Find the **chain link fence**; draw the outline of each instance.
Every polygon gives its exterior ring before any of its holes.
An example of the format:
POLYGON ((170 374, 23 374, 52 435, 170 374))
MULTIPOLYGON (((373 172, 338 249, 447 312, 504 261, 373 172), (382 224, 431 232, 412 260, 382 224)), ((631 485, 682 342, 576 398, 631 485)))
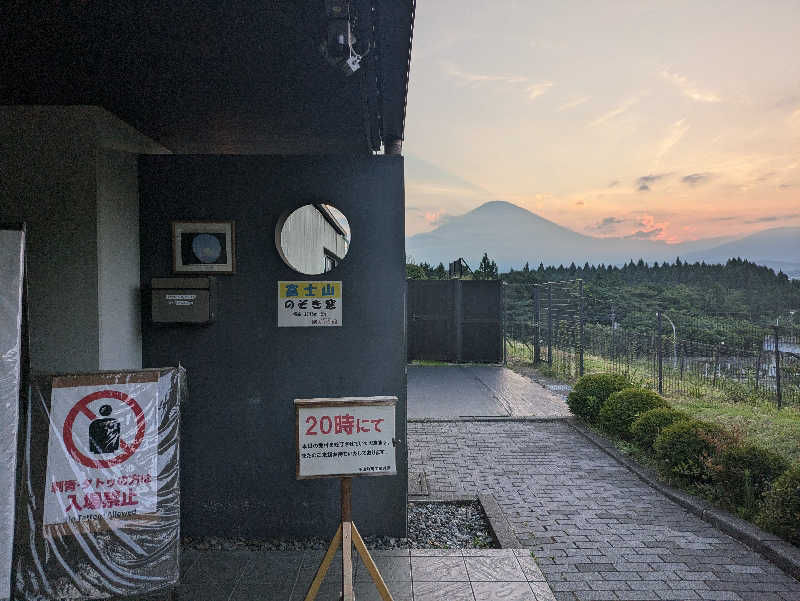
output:
POLYGON ((715 317, 670 316, 667 310, 654 312, 637 329, 623 328, 617 320, 613 302, 588 298, 581 279, 537 284, 509 284, 505 286, 504 337, 506 359, 534 364, 557 377, 571 381, 586 373, 613 372, 626 374, 633 382, 657 390, 664 395, 687 395, 701 397, 712 389, 720 391, 733 401, 765 399, 778 404, 800 406, 800 333, 789 327, 715 317), (607 321, 597 320, 596 315, 608 315, 607 321), (587 319, 587 313, 596 317, 587 319))

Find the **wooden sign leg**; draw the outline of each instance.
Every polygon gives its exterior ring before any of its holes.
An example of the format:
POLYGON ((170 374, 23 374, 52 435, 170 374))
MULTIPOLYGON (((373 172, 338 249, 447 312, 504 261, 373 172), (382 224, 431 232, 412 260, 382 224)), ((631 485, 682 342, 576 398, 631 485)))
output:
POLYGON ((364 564, 367 568, 383 601, 394 601, 379 571, 367 549, 355 524, 353 524, 352 529, 353 541, 361 557, 364 564))
POLYGON ((352 520, 351 494, 352 478, 348 477, 343 477, 341 483, 342 557, 343 566, 342 581, 342 593, 343 601, 354 601, 353 582, 352 547, 352 531, 353 527, 352 520))
POLYGON ((342 540, 342 526, 340 524, 334 537, 332 540, 326 553, 309 588, 305 597, 305 601, 314 601, 318 593, 319 589, 339 547, 342 540))

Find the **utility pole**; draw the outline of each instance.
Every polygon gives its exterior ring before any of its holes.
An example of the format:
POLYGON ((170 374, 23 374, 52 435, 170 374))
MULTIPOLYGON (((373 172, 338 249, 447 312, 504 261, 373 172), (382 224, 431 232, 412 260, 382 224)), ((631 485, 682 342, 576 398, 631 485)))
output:
POLYGON ((584 317, 583 280, 579 278, 579 354, 579 376, 584 376, 584 317))
POLYGON ((553 334, 552 311, 552 282, 548 284, 548 356, 547 358, 549 367, 552 368, 553 360, 553 342, 552 338, 553 334))
POLYGON ((616 320, 615 322, 616 315, 615 310, 615 306, 612 302, 610 317, 611 321, 611 336, 610 334, 611 345, 610 356, 612 363, 614 362, 616 353, 615 342, 615 338, 616 320))
POLYGON ((780 360, 779 337, 779 327, 776 322, 774 329, 775 355, 776 385, 777 407, 782 409, 781 371, 780 360))
POLYGON ((665 313, 664 316, 670 323, 672 327, 673 333, 673 344, 674 348, 673 359, 673 368, 677 368, 677 346, 676 327, 672 320, 665 313))
POLYGON ((537 364, 541 362, 541 351, 540 347, 541 329, 540 318, 541 320, 540 309, 540 291, 538 287, 534 287, 533 293, 534 313, 534 364, 537 364))
POLYGON ((658 393, 663 395, 663 364, 662 341, 662 325, 661 312, 657 312, 657 350, 658 372, 658 393))

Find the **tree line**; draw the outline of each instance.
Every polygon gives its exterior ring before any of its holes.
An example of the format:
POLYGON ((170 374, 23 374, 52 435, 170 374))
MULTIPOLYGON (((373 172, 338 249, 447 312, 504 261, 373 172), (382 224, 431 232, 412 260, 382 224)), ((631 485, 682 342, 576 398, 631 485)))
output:
MULTIPOLYGON (((763 327, 773 323, 782 314, 781 325, 789 328, 788 334, 796 336, 800 325, 800 280, 791 280, 785 274, 740 258, 733 258, 723 264, 689 263, 678 258, 673 262, 659 262, 631 261, 621 266, 600 264, 545 266, 541 263, 534 269, 528 264, 521 268, 498 274, 496 264, 485 252, 480 264, 473 274, 474 279, 502 279, 506 284, 506 317, 529 320, 533 310, 532 288, 551 282, 583 281, 584 300, 583 313, 587 323, 610 324, 614 322, 626 330, 643 333, 652 331, 656 313, 661 312, 681 325, 681 337, 706 341, 749 342, 748 346, 763 336, 763 327)), ((412 261, 407 264, 408 277, 422 279, 447 279, 449 273, 443 264, 433 267, 425 263, 416 264, 412 261)), ((560 285, 557 294, 568 294, 577 309, 577 288, 560 285)))

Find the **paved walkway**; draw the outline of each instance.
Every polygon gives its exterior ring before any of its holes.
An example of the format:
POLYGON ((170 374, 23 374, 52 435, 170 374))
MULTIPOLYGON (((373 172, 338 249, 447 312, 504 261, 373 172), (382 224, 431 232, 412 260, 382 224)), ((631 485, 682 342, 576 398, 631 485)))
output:
POLYGON ((587 440, 563 420, 531 422, 417 422, 408 424, 409 471, 425 473, 430 495, 493 493, 523 546, 531 548, 558 601, 599 600, 678 600, 713 599, 737 601, 800 601, 800 583, 741 544, 667 499, 587 440))
MULTIPOLYGON (((529 550, 429 550, 373 551, 373 557, 395 601, 556 601, 529 550)), ((323 551, 293 552, 210 551, 186 551, 182 558, 182 585, 178 591, 179 601, 302 601, 323 555, 323 551)), ((366 569, 358 558, 354 565, 354 590, 357 601, 380 601, 380 597, 366 569)), ((321 601, 338 601, 341 588, 341 554, 329 569, 317 598, 321 601)))
POLYGON ((506 368, 498 366, 408 366, 408 418, 500 417, 505 416, 565 417, 571 414, 562 398, 528 379, 506 368))

